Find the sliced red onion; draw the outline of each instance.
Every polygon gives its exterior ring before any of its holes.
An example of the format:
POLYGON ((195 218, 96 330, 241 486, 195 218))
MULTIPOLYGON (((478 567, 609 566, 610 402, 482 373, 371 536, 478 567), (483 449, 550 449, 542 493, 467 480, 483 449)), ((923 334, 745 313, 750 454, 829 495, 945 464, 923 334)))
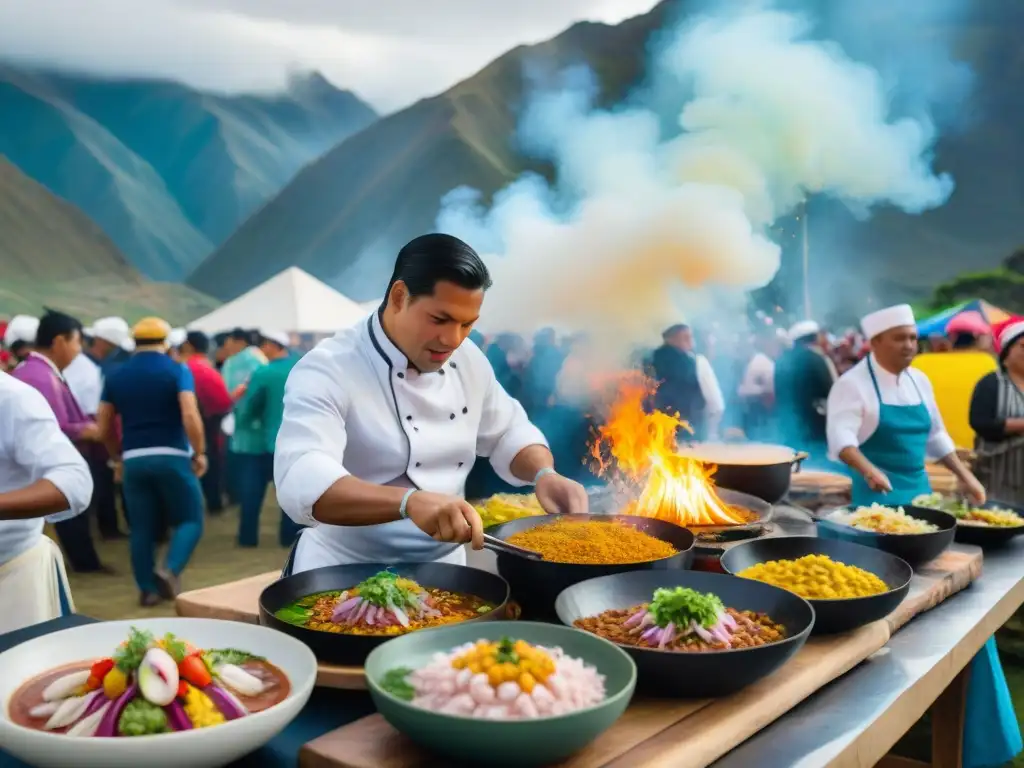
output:
POLYGON ((399 622, 403 627, 408 627, 410 624, 410 620, 409 618, 402 609, 396 606, 392 609, 399 622))
POLYGON ((646 611, 641 610, 630 617, 623 625, 626 628, 632 628, 641 624, 647 614, 646 611))
POLYGON ((134 681, 113 703, 111 707, 107 709, 94 736, 103 737, 113 737, 117 736, 117 724, 126 704, 138 694, 138 685, 134 681))
POLYGON ((738 628, 738 625, 734 618, 727 612, 723 612, 719 618, 720 623, 724 624, 728 629, 734 630, 738 628))
POLYGON ((367 611, 365 617, 365 621, 368 625, 373 626, 375 622, 379 609, 377 605, 371 605, 367 611))
POLYGON ((194 726, 188 717, 181 703, 177 699, 164 707, 169 724, 174 731, 192 730, 194 726))
POLYGON ((249 713, 244 706, 235 696, 225 689, 211 683, 202 689, 227 720, 234 720, 245 716, 249 713))
POLYGON ((694 630, 700 638, 706 642, 711 643, 715 642, 715 637, 703 627, 695 621, 692 624, 694 630))
MULTIPOLYGON (((89 716, 99 709, 103 708, 105 704, 111 701, 105 695, 98 695, 93 698, 82 717, 89 716)), ((103 690, 99 689, 96 694, 103 694, 103 690)))
POLYGON ((657 635, 661 630, 659 627, 655 626, 650 628, 649 628, 641 635, 641 639, 645 641, 652 642, 657 635))
POLYGON ((675 626, 673 622, 670 622, 662 631, 658 643, 658 648, 664 648, 667 643, 670 642, 674 634, 675 626))

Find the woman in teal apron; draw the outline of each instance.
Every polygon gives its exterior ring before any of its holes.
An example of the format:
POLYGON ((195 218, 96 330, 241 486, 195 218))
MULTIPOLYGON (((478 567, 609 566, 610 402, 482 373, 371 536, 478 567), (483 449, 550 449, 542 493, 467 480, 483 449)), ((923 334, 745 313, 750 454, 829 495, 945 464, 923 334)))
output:
MULTIPOLYGON (((909 505, 917 495, 932 492, 925 466, 926 446, 931 429, 931 414, 918 388, 920 403, 916 405, 887 405, 882 401, 870 356, 866 361, 879 403, 879 421, 877 429, 859 448, 864 457, 888 477, 893 490, 885 494, 872 490, 858 472, 852 472, 852 506, 857 507, 878 503, 888 505, 909 505)), ((971 663, 967 694, 963 762, 964 768, 991 768, 1008 762, 1024 748, 1019 726, 993 638, 989 639, 971 663)))

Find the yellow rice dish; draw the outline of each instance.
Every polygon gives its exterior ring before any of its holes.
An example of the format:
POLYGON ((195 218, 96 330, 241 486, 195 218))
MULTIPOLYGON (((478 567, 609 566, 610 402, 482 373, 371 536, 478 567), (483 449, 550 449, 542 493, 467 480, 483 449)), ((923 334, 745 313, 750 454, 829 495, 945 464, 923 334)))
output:
POLYGON ((822 600, 859 598, 881 594, 890 589, 878 576, 859 568, 834 561, 824 555, 807 555, 795 560, 775 560, 757 564, 738 572, 738 576, 763 582, 786 589, 806 599, 822 600))
POLYGON ((541 516, 546 514, 534 494, 496 494, 474 505, 481 518, 485 528, 527 517, 541 516))
POLYGON ((860 507, 852 511, 839 511, 829 516, 828 520, 863 530, 881 534, 917 534, 937 532, 941 529, 935 524, 914 517, 908 514, 900 507, 896 509, 877 504, 865 507, 860 507))

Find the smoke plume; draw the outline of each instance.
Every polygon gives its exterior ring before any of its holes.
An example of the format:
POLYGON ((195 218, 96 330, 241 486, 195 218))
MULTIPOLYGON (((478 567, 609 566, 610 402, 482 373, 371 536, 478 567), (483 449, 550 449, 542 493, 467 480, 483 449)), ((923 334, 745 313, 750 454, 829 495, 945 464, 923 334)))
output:
POLYGON ((523 177, 498 194, 488 210, 472 190, 455 190, 444 200, 437 227, 465 238, 488 256, 496 286, 485 303, 484 329, 526 332, 545 325, 593 333, 603 350, 621 352, 638 343, 653 343, 667 324, 713 311, 720 316, 749 290, 767 284, 779 269, 781 248, 767 236, 768 227, 812 195, 829 195, 862 216, 878 206, 893 205, 913 215, 944 203, 953 190, 953 179, 933 172, 930 159, 937 133, 926 115, 894 118, 880 73, 846 55, 836 43, 812 39, 810 20, 794 13, 758 9, 737 15, 706 15, 682 26, 659 47, 648 79, 674 83, 690 97, 673 120, 677 130, 666 136, 664 114, 643 105, 609 111, 593 109, 593 81, 577 72, 567 73, 563 89, 536 95, 519 128, 530 150, 553 163, 559 173, 554 187, 536 177, 523 177))

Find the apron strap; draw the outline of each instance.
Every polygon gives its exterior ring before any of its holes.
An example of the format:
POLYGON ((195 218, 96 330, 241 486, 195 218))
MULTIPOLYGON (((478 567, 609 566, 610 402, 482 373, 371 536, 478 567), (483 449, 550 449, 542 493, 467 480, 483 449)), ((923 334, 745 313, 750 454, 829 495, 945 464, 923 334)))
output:
POLYGON ((293 573, 297 549, 301 535, 305 530, 305 528, 301 528, 296 534, 292 544, 285 564, 281 573, 281 578, 286 578, 292 575, 293 573))
POLYGON ((867 365, 874 389, 880 405, 882 405, 882 401, 876 376, 871 362, 870 353, 867 359, 867 365))

